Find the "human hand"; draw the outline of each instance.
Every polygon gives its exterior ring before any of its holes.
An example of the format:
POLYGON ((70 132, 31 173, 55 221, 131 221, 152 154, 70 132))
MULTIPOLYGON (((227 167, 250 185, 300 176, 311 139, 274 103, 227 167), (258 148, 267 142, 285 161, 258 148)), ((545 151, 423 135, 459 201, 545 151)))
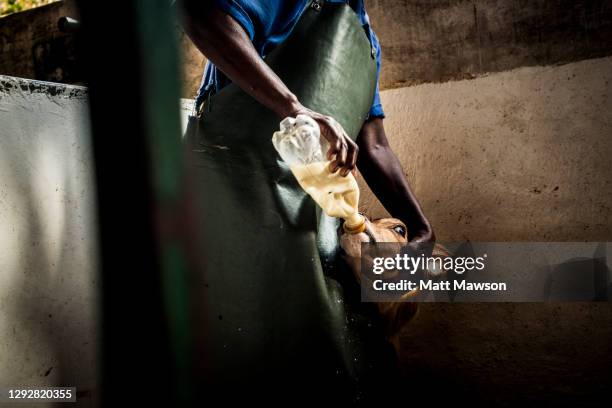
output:
POLYGON ((339 170, 341 176, 346 176, 355 169, 359 149, 356 143, 350 139, 340 124, 333 117, 321 114, 305 107, 301 106, 295 110, 289 115, 294 117, 299 114, 303 114, 312 118, 319 124, 321 136, 325 138, 330 146, 327 155, 327 159, 331 161, 328 169, 333 173, 339 170))

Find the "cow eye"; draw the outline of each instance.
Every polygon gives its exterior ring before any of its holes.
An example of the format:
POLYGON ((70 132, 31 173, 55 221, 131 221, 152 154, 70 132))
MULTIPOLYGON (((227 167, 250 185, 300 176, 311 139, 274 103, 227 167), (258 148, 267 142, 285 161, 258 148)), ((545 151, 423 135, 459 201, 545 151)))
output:
POLYGON ((398 225, 394 227, 393 226, 393 230, 398 234, 403 237, 406 237, 406 230, 403 226, 399 225, 398 225))

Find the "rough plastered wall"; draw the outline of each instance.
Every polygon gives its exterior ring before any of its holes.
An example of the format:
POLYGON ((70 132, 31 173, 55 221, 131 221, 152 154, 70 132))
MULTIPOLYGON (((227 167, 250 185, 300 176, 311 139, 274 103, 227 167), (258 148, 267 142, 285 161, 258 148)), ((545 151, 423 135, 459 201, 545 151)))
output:
MULTIPOLYGON (((559 66, 520 68, 475 79, 422 85, 383 91, 382 100, 386 112, 385 127, 393 149, 401 159, 406 175, 433 224, 440 241, 612 241, 612 170, 612 57, 582 61, 559 66)), ((410 380, 405 390, 415 390, 427 400, 451 402, 461 399, 474 403, 508 405, 512 402, 527 406, 598 406, 612 387, 612 303, 549 303, 540 304, 423 304, 417 318, 403 330, 401 360, 410 380)), ((373 217, 385 216, 385 212, 360 180, 363 189, 362 208, 373 217)))
MULTIPOLYGON (((373 28, 379 37, 382 48, 383 61, 380 83, 382 90, 416 84, 470 78, 525 66, 551 65, 612 54, 612 3, 608 0, 456 0, 434 1, 406 0, 366 0, 365 4, 373 28)), ((182 35, 182 48, 184 59, 184 97, 193 97, 201 78, 203 62, 200 52, 182 35)))
MULTIPOLYGON (((612 54, 612 3, 608 0, 459 0, 437 1, 401 0, 365 0, 370 21, 381 42, 383 58, 380 86, 385 89, 423 83, 469 78, 524 66, 559 64, 589 58, 606 56, 612 54)), ((0 74, 67 83, 81 82, 83 77, 74 48, 74 34, 59 33, 56 20, 61 16, 79 17, 74 0, 65 0, 0 19, 0 74)), ((177 33, 181 49, 183 83, 182 97, 193 98, 198 88, 206 60, 177 24, 177 33)))
POLYGON ((66 16, 78 18, 77 8, 74 0, 66 0, 52 3, 0 18, 0 75, 7 75, 19 77, 66 83, 80 83, 85 79, 77 61, 76 42, 73 34, 61 33, 58 27, 58 21, 60 17, 66 16))
MULTIPOLYGON (((60 17, 67 16, 78 20, 79 16, 76 0, 63 0, 0 18, 0 74, 32 79, 82 85, 86 76, 82 69, 76 43, 77 34, 60 32, 57 24, 60 17)), ((206 61, 205 57, 200 53, 177 23, 176 33, 181 57, 182 96, 193 99, 199 86, 206 61)), ((109 13, 114 12, 109 5, 109 13)))
MULTIPOLYGON (((382 91, 382 101, 387 117, 384 121, 387 135, 394 150, 401 159, 406 174, 435 227, 439 239, 448 241, 466 239, 474 241, 535 241, 612 240, 612 173, 609 168, 612 150, 612 56, 551 67, 527 67, 474 79, 416 86, 382 91)), ((363 208, 374 216, 383 216, 382 209, 370 194, 362 199, 363 208)))
MULTIPOLYGON (((2 387, 17 386, 77 386, 77 407, 92 407, 97 386, 96 357, 99 344, 97 305, 97 234, 95 220, 94 183, 87 102, 85 88, 48 84, 0 76, 0 375, 2 387)), ((41 403, 36 406, 53 406, 41 403)))
POLYGON ((492 72, 504 71, 524 66, 550 65, 610 55, 612 51, 612 3, 608 0, 456 0, 434 1, 406 0, 365 0, 373 28, 381 40, 383 60, 381 82, 384 89, 422 83, 474 78, 492 72))

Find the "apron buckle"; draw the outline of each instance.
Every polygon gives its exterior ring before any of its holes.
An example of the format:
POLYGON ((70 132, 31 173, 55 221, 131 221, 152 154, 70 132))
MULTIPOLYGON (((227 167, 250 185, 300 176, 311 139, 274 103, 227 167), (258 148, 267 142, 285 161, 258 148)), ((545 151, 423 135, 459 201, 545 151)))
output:
POLYGON ((321 10, 322 6, 320 2, 321 1, 315 0, 311 3, 311 8, 318 12, 321 10))

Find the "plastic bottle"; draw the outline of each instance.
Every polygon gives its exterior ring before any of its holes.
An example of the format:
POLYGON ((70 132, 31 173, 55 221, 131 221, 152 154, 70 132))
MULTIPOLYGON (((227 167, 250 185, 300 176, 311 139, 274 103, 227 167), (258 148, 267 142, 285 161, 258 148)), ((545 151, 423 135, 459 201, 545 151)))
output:
POLYGON ((305 115, 297 115, 296 118, 287 117, 280 122, 280 130, 273 134, 272 143, 282 158, 289 166, 301 187, 308 193, 327 215, 345 220, 343 227, 346 232, 353 233, 363 232, 365 228, 365 218, 358 212, 359 190, 357 183, 352 173, 344 177, 337 172, 333 173, 329 170, 330 161, 325 158, 329 145, 325 139, 320 137, 320 129, 318 123, 310 117, 305 115))

